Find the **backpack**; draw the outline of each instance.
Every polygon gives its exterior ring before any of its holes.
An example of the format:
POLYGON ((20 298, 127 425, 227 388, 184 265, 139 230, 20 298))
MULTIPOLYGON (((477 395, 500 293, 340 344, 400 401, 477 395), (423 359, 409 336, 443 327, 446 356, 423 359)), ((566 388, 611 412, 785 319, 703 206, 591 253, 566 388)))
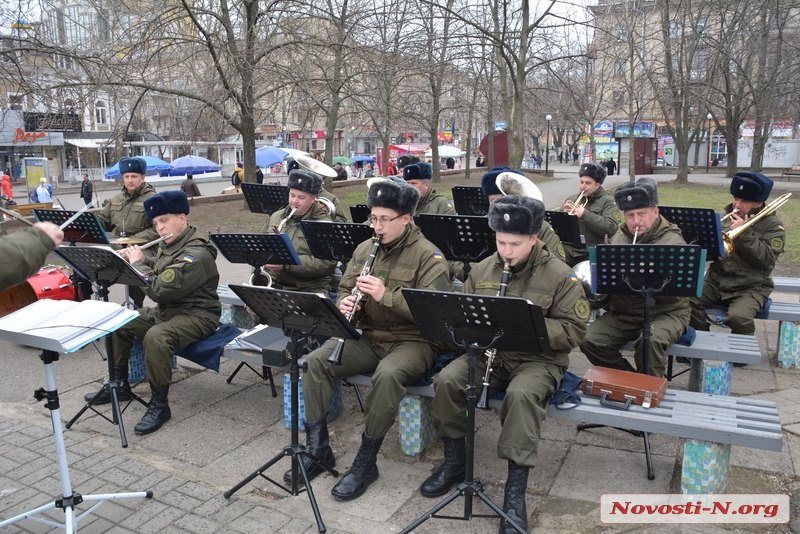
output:
POLYGON ((241 182, 239 175, 235 170, 232 175, 231 180, 232 185, 237 186, 239 186, 241 182))

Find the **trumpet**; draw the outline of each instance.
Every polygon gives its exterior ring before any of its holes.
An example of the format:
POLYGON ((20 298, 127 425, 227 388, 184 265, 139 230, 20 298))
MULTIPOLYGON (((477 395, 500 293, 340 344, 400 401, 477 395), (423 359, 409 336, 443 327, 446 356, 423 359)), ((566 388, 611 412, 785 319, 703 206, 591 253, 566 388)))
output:
POLYGON ((770 215, 776 211, 788 201, 793 193, 786 193, 776 199, 764 208, 756 215, 737 228, 722 233, 725 251, 728 256, 735 252, 735 245, 734 240, 758 221, 764 217, 770 215))
POLYGON ((575 210, 579 207, 585 207, 588 203, 588 198, 582 190, 579 195, 573 204, 573 205, 568 214, 573 214, 575 210))
MULTIPOLYGON (((173 234, 166 235, 146 243, 140 246, 140 251, 151 247, 167 239, 172 238, 173 234)), ((117 251, 118 254, 127 254, 130 249, 129 248, 125 248, 117 251)))
MULTIPOLYGON (((491 376, 493 369, 493 363, 496 356, 497 350, 493 348, 485 351, 487 361, 481 394, 476 407, 483 409, 487 409, 488 392, 491 376)), ((508 286, 508 282, 511 274, 511 267, 509 261, 504 259, 504 264, 500 282, 500 288, 497 296, 502 297, 506 296, 508 286)))
POLYGON ((281 234, 282 230, 285 225, 291 218, 297 210, 298 208, 294 207, 291 211, 288 216, 281 220, 279 224, 273 228, 275 234, 281 234))
MULTIPOLYGON (((382 239, 382 235, 377 235, 373 238, 373 245, 368 258, 359 274, 359 278, 370 274, 373 265, 382 239)), ((341 360, 343 349, 345 342, 344 338, 338 338, 337 343, 333 351, 327 360, 336 365, 341 365, 341 360)), ((355 298, 353 308, 344 316, 348 321, 352 321, 363 295, 356 285, 350 294, 355 298)))

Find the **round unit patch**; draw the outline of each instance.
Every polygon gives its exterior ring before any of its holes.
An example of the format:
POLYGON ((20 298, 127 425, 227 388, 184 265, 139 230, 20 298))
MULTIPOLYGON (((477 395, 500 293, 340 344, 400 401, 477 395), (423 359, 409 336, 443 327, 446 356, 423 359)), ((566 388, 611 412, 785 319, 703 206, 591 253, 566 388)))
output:
POLYGON ((590 307, 588 301, 584 299, 579 299, 575 305, 575 312, 578 318, 582 320, 588 320, 590 313, 590 307))
POLYGON ((176 276, 176 272, 172 269, 168 269, 161 274, 161 279, 166 283, 170 283, 174 281, 176 276))

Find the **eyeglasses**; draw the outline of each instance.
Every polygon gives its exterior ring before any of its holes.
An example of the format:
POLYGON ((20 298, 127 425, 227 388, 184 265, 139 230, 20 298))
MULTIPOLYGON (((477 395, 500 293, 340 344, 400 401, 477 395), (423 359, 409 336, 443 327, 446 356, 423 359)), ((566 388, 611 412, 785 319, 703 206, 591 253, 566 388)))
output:
POLYGON ((384 217, 369 216, 367 219, 369 223, 373 226, 379 222, 380 222, 382 226, 388 225, 391 222, 403 216, 402 214, 392 218, 384 217))

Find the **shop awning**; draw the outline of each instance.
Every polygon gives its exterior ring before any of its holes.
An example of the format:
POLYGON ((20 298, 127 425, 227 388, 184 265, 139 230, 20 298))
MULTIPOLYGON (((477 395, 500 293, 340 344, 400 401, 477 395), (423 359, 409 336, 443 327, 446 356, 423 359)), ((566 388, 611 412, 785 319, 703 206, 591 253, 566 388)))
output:
POLYGON ((113 140, 109 139, 65 139, 65 143, 70 144, 79 148, 90 149, 95 149, 104 148, 109 146, 113 144, 113 140))

